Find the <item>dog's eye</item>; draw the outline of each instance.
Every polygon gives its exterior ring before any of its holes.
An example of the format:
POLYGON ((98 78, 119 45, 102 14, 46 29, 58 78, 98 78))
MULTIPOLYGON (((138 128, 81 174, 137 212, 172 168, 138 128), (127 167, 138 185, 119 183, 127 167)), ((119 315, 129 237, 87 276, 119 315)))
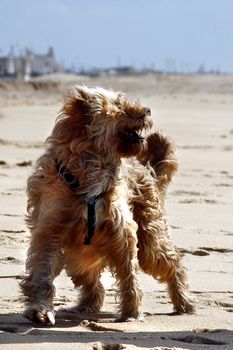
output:
POLYGON ((151 115, 151 111, 150 108, 146 107, 144 107, 144 110, 145 116, 150 116, 151 115))

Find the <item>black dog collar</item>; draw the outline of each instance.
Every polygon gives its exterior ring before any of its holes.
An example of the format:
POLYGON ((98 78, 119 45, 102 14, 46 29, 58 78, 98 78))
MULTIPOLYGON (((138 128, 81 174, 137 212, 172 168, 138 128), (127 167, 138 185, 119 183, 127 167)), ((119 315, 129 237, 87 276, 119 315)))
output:
POLYGON ((65 183, 66 183, 73 189, 74 189, 80 186, 79 180, 64 166, 62 166, 62 163, 56 159, 55 161, 58 174, 63 178, 65 183))
POLYGON ((84 245, 90 245, 92 237, 93 237, 95 230, 96 214, 95 209, 95 205, 97 201, 97 197, 95 196, 86 196, 86 200, 88 207, 88 231, 86 236, 84 240, 84 245))

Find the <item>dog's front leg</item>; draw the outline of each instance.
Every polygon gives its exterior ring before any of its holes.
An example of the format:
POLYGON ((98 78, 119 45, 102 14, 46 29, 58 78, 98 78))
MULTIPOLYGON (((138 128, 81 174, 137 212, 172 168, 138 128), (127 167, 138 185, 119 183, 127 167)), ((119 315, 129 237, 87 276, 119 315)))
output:
POLYGON ((117 281, 120 291, 120 306, 121 316, 119 321, 129 321, 133 319, 138 319, 140 315, 139 309, 142 296, 142 293, 139 287, 136 274, 137 266, 137 242, 136 233, 137 227, 136 223, 132 222, 123 229, 121 233, 116 233, 114 238, 112 239, 110 251, 111 261, 110 265, 112 265, 116 275, 117 281))
POLYGON ((55 315, 53 307, 53 298, 55 291, 53 283, 54 278, 59 274, 63 266, 63 259, 59 248, 58 237, 54 232, 54 229, 50 230, 47 226, 46 230, 41 229, 36 231, 36 229, 32 232, 32 236, 26 264, 26 270, 28 275, 24 277, 20 284, 21 289, 25 297, 25 301, 28 306, 25 312, 26 317, 35 322, 54 324, 55 322, 55 315))

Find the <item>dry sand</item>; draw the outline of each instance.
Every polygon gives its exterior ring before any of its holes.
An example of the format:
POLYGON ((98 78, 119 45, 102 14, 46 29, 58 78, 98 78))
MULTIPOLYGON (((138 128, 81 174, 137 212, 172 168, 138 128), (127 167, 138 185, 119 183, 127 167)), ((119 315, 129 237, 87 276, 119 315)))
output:
POLYGON ((59 75, 48 79, 38 79, 29 83, 0 81, 0 241, 1 245, 0 260, 0 349, 47 349, 51 346, 55 349, 95 349, 115 350, 123 348, 128 349, 233 349, 233 171, 233 76, 156 77, 152 76, 140 77, 104 78, 94 79, 59 75), (57 294, 55 300, 55 305, 57 312, 57 324, 53 327, 45 327, 32 324, 22 317, 23 306, 19 292, 18 284, 24 265, 29 238, 24 222, 26 203, 25 187, 27 177, 31 171, 33 162, 43 152, 42 143, 51 131, 65 91, 70 85, 82 82, 123 90, 133 97, 137 96, 152 109, 156 127, 171 136, 176 142, 180 168, 168 192, 167 211, 173 239, 184 254, 184 261, 189 273, 190 290, 197 301, 197 315, 174 315, 165 287, 150 277, 140 273, 139 279, 144 291, 142 306, 143 320, 129 323, 114 323, 116 302, 115 298, 114 281, 109 272, 104 273, 103 280, 106 290, 106 297, 103 312, 97 315, 84 315, 77 317, 65 309, 76 301, 77 294, 68 278, 63 274, 56 280, 57 294))

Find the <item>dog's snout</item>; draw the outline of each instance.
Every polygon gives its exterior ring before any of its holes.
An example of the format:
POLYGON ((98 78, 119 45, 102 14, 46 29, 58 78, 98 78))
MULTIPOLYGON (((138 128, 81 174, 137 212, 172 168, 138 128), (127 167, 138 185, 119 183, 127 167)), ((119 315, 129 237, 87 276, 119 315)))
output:
POLYGON ((144 110, 145 116, 150 116, 151 115, 151 111, 149 107, 144 107, 144 110))

